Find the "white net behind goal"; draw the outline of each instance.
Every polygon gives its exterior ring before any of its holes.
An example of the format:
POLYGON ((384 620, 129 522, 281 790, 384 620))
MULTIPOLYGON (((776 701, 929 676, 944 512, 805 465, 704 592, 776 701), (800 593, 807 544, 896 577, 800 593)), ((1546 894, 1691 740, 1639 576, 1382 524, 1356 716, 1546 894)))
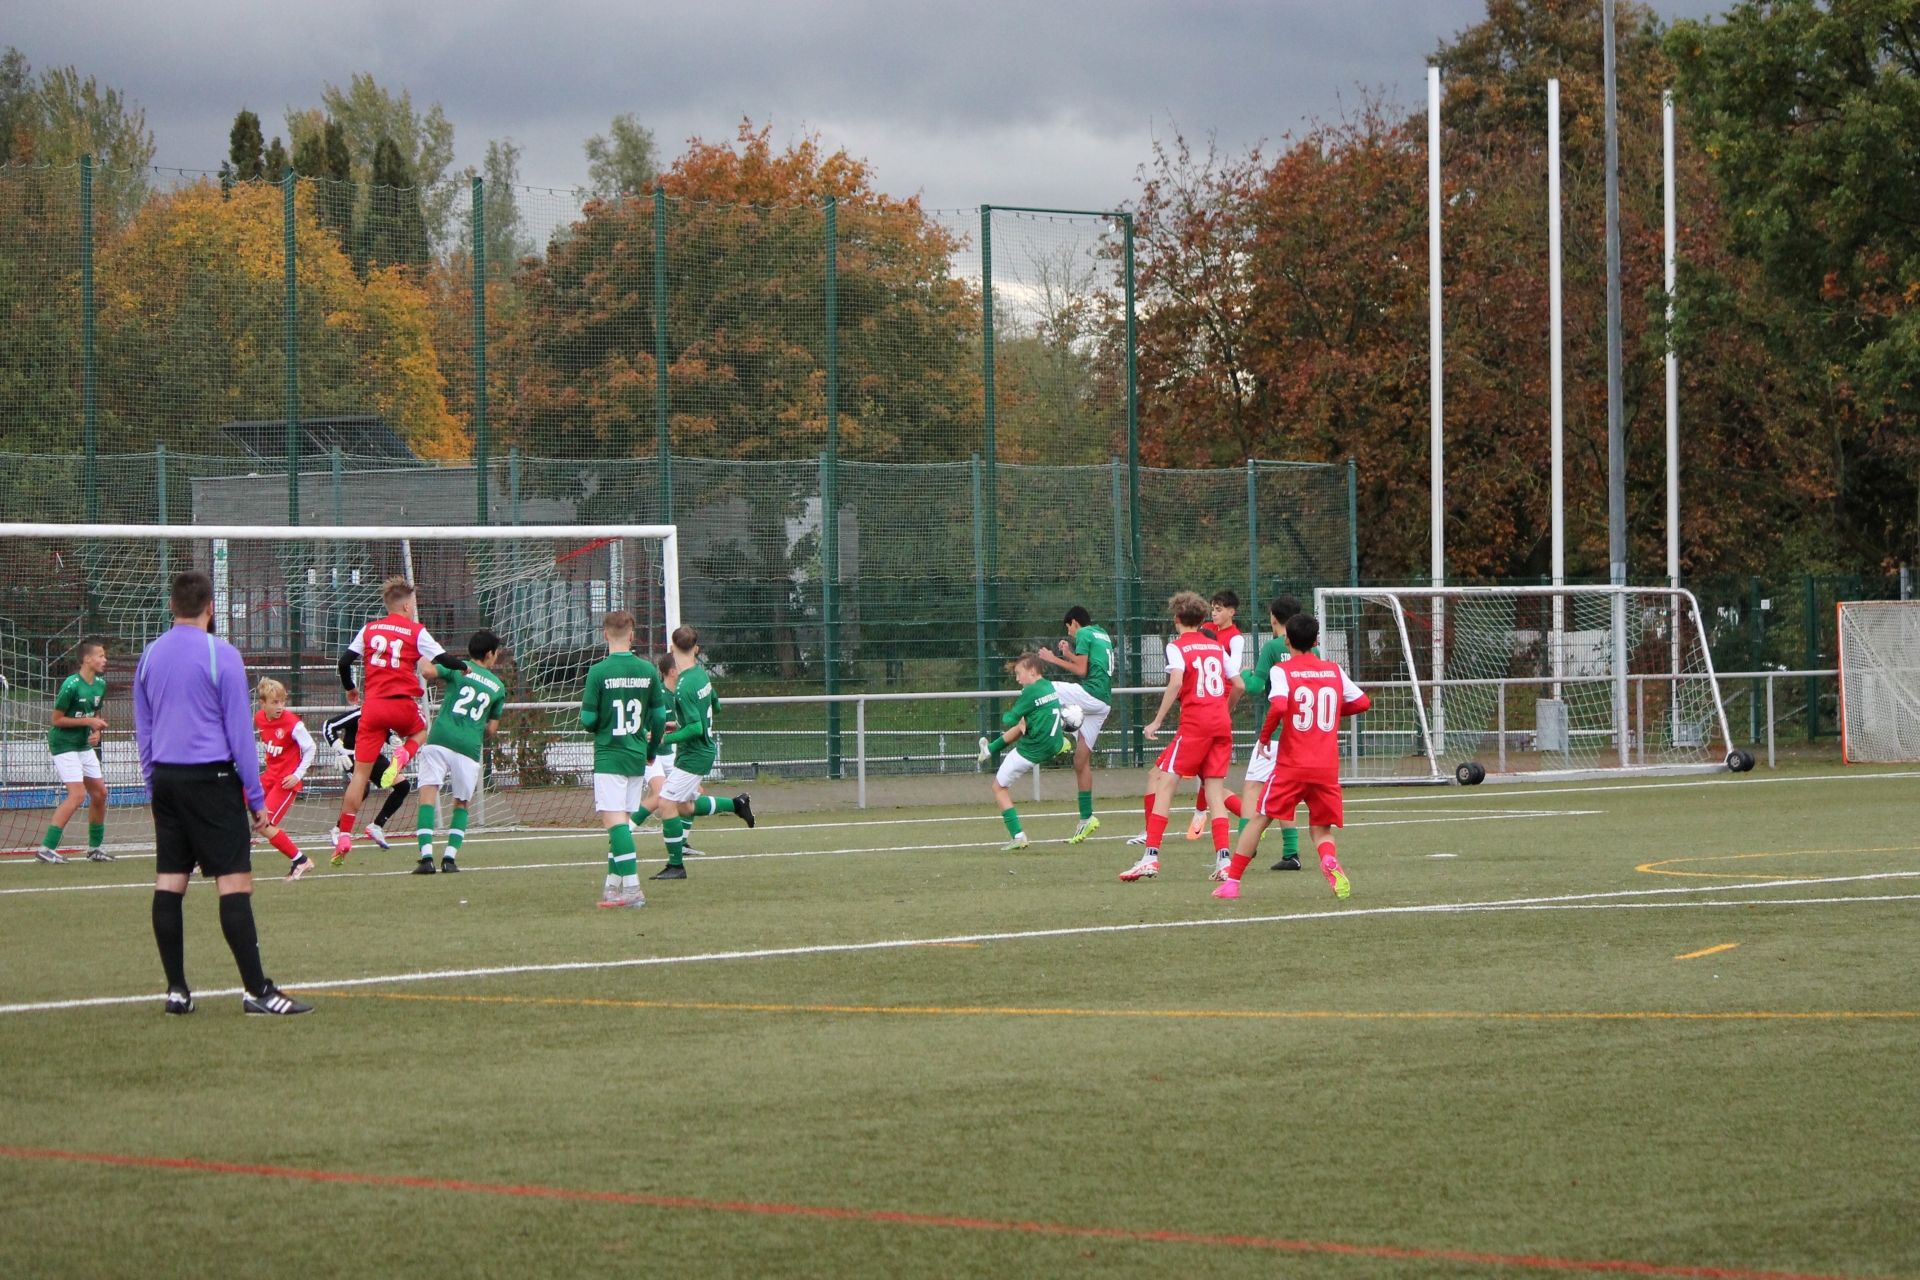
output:
MULTIPOLYGON (((215 582, 216 630, 242 650, 252 680, 270 676, 288 686, 292 705, 318 740, 324 721, 347 710, 337 672, 339 657, 360 626, 384 613, 380 584, 391 575, 407 576, 416 584, 422 623, 449 651, 465 656, 471 634, 484 627, 501 636, 509 704, 487 750, 472 826, 590 824, 591 750, 578 729, 577 701, 587 668, 605 652, 599 622, 613 608, 635 613, 638 651, 657 659, 678 609, 677 580, 661 530, 641 526, 552 530, 404 530, 309 530, 316 537, 288 538, 286 529, 221 530, 218 538, 190 528, 79 538, 72 530, 30 535, 0 530, 0 852, 37 846, 66 790, 56 779, 47 738, 55 695, 78 664, 81 642, 97 638, 108 647, 106 730, 99 748, 109 793, 108 846, 150 843, 151 829, 133 734, 131 680, 143 647, 171 625, 167 588, 172 574, 190 567, 208 572, 215 582)), ((325 834, 337 809, 345 777, 344 756, 323 740, 304 789, 283 824, 302 843, 325 834)), ((388 822, 398 846, 414 829, 416 804, 411 794, 388 822)), ((375 791, 360 812, 363 822, 377 814, 387 793, 375 791)), ((68 845, 85 833, 85 810, 68 823, 68 845)), ((431 689, 422 709, 430 721, 438 700, 431 689)))
POLYGON ((1920 602, 1842 602, 1838 607, 1842 739, 1844 756, 1849 763, 1894 763, 1920 760, 1920 602))
POLYGON ((1375 708, 1343 728, 1344 775, 1355 780, 1440 778, 1470 763, 1491 774, 1520 775, 1601 769, 1667 770, 1721 765, 1730 752, 1723 710, 1693 597, 1685 591, 1567 587, 1562 589, 1498 588, 1328 590, 1318 593, 1325 656, 1342 663, 1371 696, 1375 708))

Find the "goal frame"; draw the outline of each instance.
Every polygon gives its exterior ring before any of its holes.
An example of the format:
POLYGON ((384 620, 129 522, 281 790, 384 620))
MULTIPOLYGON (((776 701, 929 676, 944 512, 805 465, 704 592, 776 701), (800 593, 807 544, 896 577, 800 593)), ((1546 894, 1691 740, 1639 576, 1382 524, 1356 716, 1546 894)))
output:
POLYGON ((182 525, 34 523, 0 523, 0 538, 202 541, 299 541, 317 543, 340 541, 424 542, 443 541, 580 541, 636 539, 661 543, 662 605, 666 644, 681 623, 681 597, 678 564, 678 528, 673 524, 511 525, 294 526, 280 525, 182 525))
MULTIPOLYGON (((1482 598, 1602 597, 1611 599, 1611 663, 1612 707, 1620 764, 1613 766, 1483 774, 1486 782, 1568 781, 1650 776, 1674 776, 1744 771, 1734 761, 1746 755, 1735 748, 1698 601, 1690 590, 1674 586, 1640 586, 1613 584, 1531 586, 1436 586, 1320 587, 1314 590, 1314 615, 1324 621, 1328 600, 1388 600, 1401 643, 1420 737, 1430 770, 1426 777, 1342 778, 1342 785, 1448 785, 1461 779, 1443 774, 1427 707, 1427 697, 1445 697, 1444 622, 1436 623, 1429 679, 1422 680, 1407 627, 1403 598, 1430 599, 1439 607, 1447 600, 1482 598), (1625 601, 1634 596, 1669 597, 1676 613, 1684 608, 1700 641, 1699 649, 1704 669, 1694 677, 1707 681, 1720 734, 1720 762, 1632 764, 1627 721, 1627 686, 1634 677, 1627 671, 1625 601)), ((1594 677, 1564 676, 1561 683, 1594 683, 1594 677)), ((1540 684, 1538 678, 1511 678, 1513 684, 1540 684)), ((1679 676, 1676 633, 1675 679, 1679 676)), ((1436 618, 1444 618, 1443 609, 1436 607, 1436 618)))
MULTIPOLYGON (((1879 600, 1875 601, 1838 601, 1835 606, 1836 628, 1836 654, 1838 706, 1842 759, 1844 764, 1906 763, 1906 760, 1861 760, 1854 757, 1853 729, 1849 715, 1850 701, 1847 695, 1850 671, 1854 664, 1853 652, 1858 642, 1851 643, 1847 616, 1850 611, 1904 610, 1920 612, 1920 600, 1879 600)), ((1907 707, 1908 714, 1920 720, 1920 706, 1899 683, 1889 680, 1889 686, 1907 707)), ((1875 672, 1881 668, 1868 668, 1875 672)))

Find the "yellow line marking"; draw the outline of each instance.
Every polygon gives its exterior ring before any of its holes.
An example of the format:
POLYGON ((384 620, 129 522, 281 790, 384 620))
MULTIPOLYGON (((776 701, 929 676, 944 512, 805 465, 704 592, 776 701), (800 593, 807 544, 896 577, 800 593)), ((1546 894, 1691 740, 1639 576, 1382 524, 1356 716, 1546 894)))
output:
POLYGON ((1853 854, 1887 852, 1920 852, 1920 846, 1894 847, 1838 849, 1815 849, 1719 856, 1670 859, 1639 864, 1634 870, 1646 873, 1695 878, 1727 878, 1732 876, 1758 880, 1799 878, 1792 875, 1773 875, 1743 871, 1724 873, 1675 871, 1661 869, 1682 863, 1699 863, 1827 854, 1853 854))
POLYGON ((1060 1016, 1134 1018, 1363 1021, 1388 1020, 1500 1020, 1523 1021, 1642 1020, 1827 1020, 1920 1019, 1920 1011, 1714 1012, 1644 1011, 1594 1012, 1446 1012, 1393 1011, 1383 1012, 1117 1009, 836 1005, 626 1000, 584 998, 455 995, 355 992, 300 989, 302 995, 330 998, 490 1004, 511 1004, 693 1011, 974 1016, 1060 1016))
POLYGON ((1722 944, 1691 952, 1674 956, 1674 960, 1689 960, 1728 951, 1736 948, 1741 944, 1733 943, 1722 944))

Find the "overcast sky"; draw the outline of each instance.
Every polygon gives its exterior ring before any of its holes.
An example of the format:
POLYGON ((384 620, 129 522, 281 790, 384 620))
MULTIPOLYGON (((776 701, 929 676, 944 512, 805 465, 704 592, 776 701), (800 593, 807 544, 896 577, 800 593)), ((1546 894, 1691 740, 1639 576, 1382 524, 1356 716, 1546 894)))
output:
MULTIPOLYGON (((881 187, 897 195, 919 191, 934 208, 1001 203, 1107 207, 1128 197, 1155 135, 1216 133, 1231 148, 1281 136, 1310 118, 1334 116, 1368 90, 1409 102, 1424 95, 1424 56, 1484 13, 1484 0, 1208 0, 1186 3, 979 0, 963 4, 615 0, 511 4, 503 0, 307 1, 3 0, 5 42, 19 46, 36 68, 72 63, 138 101, 158 139, 157 165, 212 170, 222 161, 234 111, 256 109, 269 135, 283 132, 286 107, 316 105, 322 85, 365 70, 390 89, 409 88, 418 107, 438 100, 456 126, 457 167, 478 163, 488 139, 510 136, 525 148, 521 177, 534 186, 570 187, 586 177, 580 142, 621 111, 635 112, 673 156, 688 137, 729 138, 741 116, 771 125, 781 141, 810 130, 874 163, 881 187)), ((1662 13, 1700 15, 1721 8, 1717 0, 1657 0, 1662 13)))

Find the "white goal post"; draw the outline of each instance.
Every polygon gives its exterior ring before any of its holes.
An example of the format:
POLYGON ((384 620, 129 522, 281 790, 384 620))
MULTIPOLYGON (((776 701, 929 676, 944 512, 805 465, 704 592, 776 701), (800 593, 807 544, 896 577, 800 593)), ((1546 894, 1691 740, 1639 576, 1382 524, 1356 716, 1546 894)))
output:
POLYGON ((1343 782, 1350 784, 1480 782, 1751 770, 1753 757, 1733 745, 1698 603, 1691 592, 1666 586, 1320 588, 1314 593, 1323 655, 1342 664, 1372 697, 1373 709, 1342 726, 1343 782))
POLYGON ((1840 715, 1843 758, 1847 763, 1903 763, 1920 761, 1920 601, 1840 602, 1837 607, 1839 646, 1840 715))

